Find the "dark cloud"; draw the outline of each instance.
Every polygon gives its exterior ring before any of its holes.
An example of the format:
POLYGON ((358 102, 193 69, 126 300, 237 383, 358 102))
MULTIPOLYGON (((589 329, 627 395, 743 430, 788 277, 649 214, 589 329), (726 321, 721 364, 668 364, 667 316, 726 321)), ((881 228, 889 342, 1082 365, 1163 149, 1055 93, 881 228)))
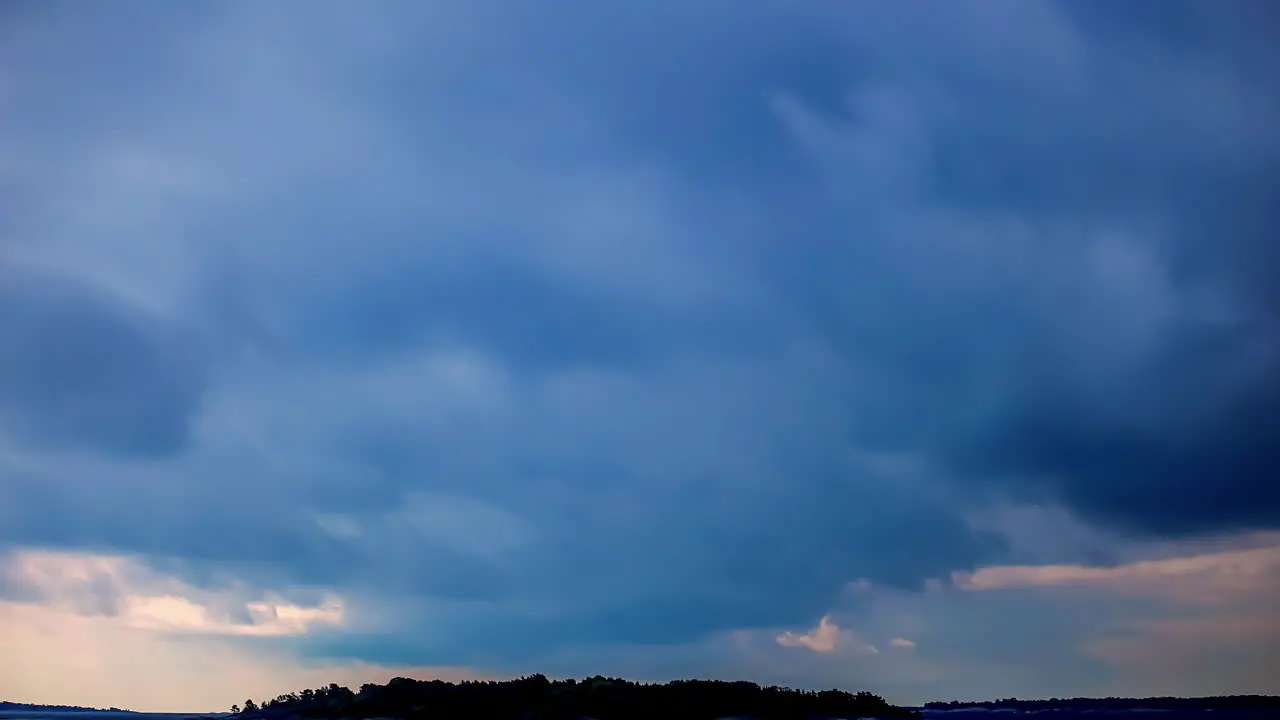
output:
POLYGON ((1246 17, 1275 22, 1239 3, 1213 7, 1176 3, 1119 9, 1092 7, 1059 18, 1078 43, 1064 82, 1027 87, 1008 72, 971 64, 934 65, 931 54, 904 65, 928 69, 945 92, 899 92, 896 133, 883 136, 864 103, 820 113, 806 97, 785 116, 835 181, 823 220, 811 222, 823 238, 786 259, 786 288, 800 310, 880 384, 865 400, 875 421, 856 429, 861 443, 928 451, 960 485, 976 492, 1012 492, 1022 499, 1063 501, 1095 521, 1143 532, 1173 534, 1275 526, 1280 501, 1269 478, 1276 476, 1280 330, 1274 235, 1280 224, 1280 136, 1261 118, 1276 118, 1280 86, 1255 60, 1264 50, 1246 17), (890 185, 870 185, 863 142, 898 143, 887 158, 909 163, 890 185))
POLYGON ((1240 396, 1168 408, 1174 414, 1135 418, 1048 400, 1024 416, 1012 415, 973 448, 978 461, 965 470, 997 475, 1017 484, 1035 484, 1087 516, 1131 530, 1176 535, 1188 533, 1275 527, 1280 520, 1280 492, 1273 481, 1280 469, 1280 455, 1275 448, 1275 438, 1280 435, 1280 404, 1275 381, 1243 390, 1240 396))
MULTIPOLYGON (((1001 544, 961 520, 996 499, 1051 500, 1111 528, 1169 535, 1276 525, 1277 318, 1276 246, 1277 90, 1254 61, 1269 52, 1237 4, 1068 8, 1052 3, 983 2, 929 16, 866 5, 792 2, 713 10, 681 4, 507 15, 464 3, 357 18, 329 6, 291 17, 232 15, 189 38, 203 52, 144 83, 134 104, 24 87, 34 97, 20 123, 43 172, 0 164, 0 183, 44 200, 4 221, 18 248, 54 267, 47 282, 10 271, 0 278, 0 417, 22 451, 0 486, 26 512, 0 528, 6 543, 137 550, 201 586, 236 575, 258 584, 332 586, 393 605, 395 631, 324 639, 323 653, 410 662, 507 663, 557 646, 603 642, 679 642, 728 628, 811 623, 849 581, 862 577, 904 590, 1000 556, 1001 544), (112 253, 125 257, 115 280, 151 290, 208 343, 59 277, 92 276, 112 253), (40 120, 112 107, 111 127, 77 127, 58 152, 40 120), (132 211, 87 216, 58 189, 74 174, 102 206, 132 211), (95 466, 61 450, 88 447, 108 457, 95 466)), ((166 17, 140 25, 79 26, 99 58, 125 41, 205 25, 166 17)), ((147 46, 95 71, 112 79, 171 49, 147 46)))
POLYGON ((199 352, 191 338, 157 320, 133 313, 110 297, 54 278, 23 273, 15 268, 4 268, 0 275, 0 403, 4 420, 18 435, 35 442, 70 448, 83 447, 119 455, 162 456, 180 452, 186 440, 189 419, 198 409, 205 382, 199 352))

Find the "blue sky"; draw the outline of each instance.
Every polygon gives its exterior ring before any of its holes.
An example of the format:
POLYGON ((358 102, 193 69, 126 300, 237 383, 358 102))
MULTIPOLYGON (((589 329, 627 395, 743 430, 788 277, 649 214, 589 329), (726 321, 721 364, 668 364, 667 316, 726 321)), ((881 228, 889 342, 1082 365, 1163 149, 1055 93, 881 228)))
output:
POLYGON ((1280 277, 1280 98, 1276 11, 1268 2, 783 2, 439 2, 138 3, 122 7, 13 2, 0 11, 0 632, 17 650, 0 653, 0 698, 189 711, 333 681, 354 683, 393 676, 623 675, 652 680, 697 676, 873 690, 901 703, 950 698, 1279 692, 1280 602, 1280 277))

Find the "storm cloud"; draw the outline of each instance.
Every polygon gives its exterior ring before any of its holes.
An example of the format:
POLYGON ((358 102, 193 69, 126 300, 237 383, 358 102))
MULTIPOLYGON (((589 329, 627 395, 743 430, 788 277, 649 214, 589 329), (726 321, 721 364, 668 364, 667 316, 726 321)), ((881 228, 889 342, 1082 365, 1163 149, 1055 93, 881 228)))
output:
POLYGON ((1280 196, 1280 94, 1274 11, 1252 2, 1084 4, 990 1, 931 7, 796 2, 539 4, 535 10, 471 2, 158 6, 120 15, 55 3, 18 7, 0 35, 0 393, 0 546, 128 554, 205 591, 230 584, 347 598, 345 624, 287 640, 301 654, 400 664, 512 669, 582 646, 696 643, 738 629, 813 628, 854 580, 908 595, 1018 554, 1007 537, 972 521, 1009 504, 1058 508, 1107 536, 1162 542, 1274 529, 1280 521, 1280 279, 1275 237, 1280 196))

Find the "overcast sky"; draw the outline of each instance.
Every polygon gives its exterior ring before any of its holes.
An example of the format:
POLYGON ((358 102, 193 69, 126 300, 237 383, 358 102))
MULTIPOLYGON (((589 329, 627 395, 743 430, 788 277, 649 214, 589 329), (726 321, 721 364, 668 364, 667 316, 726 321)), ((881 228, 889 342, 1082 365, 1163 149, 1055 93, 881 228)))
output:
POLYGON ((825 0, 7 3, 0 5, 0 699, 196 712, 318 685, 391 678, 620 675, 645 680, 709 677, 877 692, 899 703, 961 698, 1280 692, 1280 23, 1280 5, 1266 0, 867 2, 825 0))

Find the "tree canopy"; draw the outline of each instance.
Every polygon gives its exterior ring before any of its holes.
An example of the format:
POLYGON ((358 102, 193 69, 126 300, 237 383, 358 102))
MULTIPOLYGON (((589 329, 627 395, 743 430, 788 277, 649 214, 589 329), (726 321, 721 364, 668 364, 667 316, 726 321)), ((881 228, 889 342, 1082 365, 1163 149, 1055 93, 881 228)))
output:
POLYGON ((540 674, 507 681, 475 681, 454 683, 396 678, 384 685, 365 684, 358 693, 337 685, 281 695, 258 706, 247 700, 240 716, 243 720, 282 717, 361 719, 391 717, 419 720, 483 719, 538 720, 577 720, 583 716, 600 720, 627 720, 658 717, 679 720, 709 720, 727 717, 748 716, 769 720, 797 720, 817 716, 844 718, 876 718, 910 717, 916 713, 893 705, 869 692, 851 693, 839 690, 808 691, 744 682, 683 680, 656 685, 598 676, 581 680, 570 679, 553 681, 540 674))

